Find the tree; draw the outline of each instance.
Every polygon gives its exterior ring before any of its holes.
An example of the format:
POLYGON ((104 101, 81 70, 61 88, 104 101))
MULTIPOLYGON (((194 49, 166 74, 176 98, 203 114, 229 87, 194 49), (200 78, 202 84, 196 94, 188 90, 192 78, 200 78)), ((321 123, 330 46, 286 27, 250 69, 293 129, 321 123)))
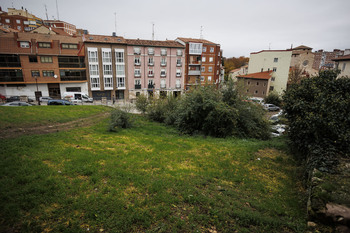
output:
POLYGON ((267 103, 273 104, 277 106, 281 106, 282 102, 282 100, 278 93, 273 91, 274 92, 270 92, 269 95, 264 98, 264 102, 267 103))

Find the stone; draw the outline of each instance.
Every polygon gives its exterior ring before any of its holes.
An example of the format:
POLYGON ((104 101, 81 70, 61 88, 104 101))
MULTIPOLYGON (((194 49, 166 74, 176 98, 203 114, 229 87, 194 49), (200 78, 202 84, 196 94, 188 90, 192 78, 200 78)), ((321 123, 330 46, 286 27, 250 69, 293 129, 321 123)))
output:
POLYGON ((313 228, 317 226, 317 224, 313 222, 309 221, 308 223, 307 221, 307 226, 311 228, 313 228))

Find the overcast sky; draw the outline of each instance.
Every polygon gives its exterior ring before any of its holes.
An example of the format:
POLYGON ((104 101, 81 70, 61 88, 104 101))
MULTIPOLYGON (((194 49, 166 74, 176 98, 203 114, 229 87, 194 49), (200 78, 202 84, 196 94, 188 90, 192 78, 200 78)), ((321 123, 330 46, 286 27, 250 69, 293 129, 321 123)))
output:
MULTIPOLYGON (((90 34, 111 35, 115 28, 115 12, 117 21, 117 35, 132 39, 138 38, 143 39, 152 39, 152 23, 155 23, 155 40, 175 39, 181 37, 200 38, 201 25, 203 28, 203 38, 222 45, 225 57, 249 56, 250 52, 255 52, 265 49, 284 49, 298 46, 302 44, 311 47, 315 50, 321 49, 328 50, 350 48, 350 0, 222 0, 90 0, 57 0, 59 13, 59 19, 74 24, 78 28, 88 29, 90 34)), ((46 19, 44 3, 47 5, 49 19, 57 19, 56 0, 1 0, 0 5, 6 12, 8 7, 25 8, 36 16, 46 19)))

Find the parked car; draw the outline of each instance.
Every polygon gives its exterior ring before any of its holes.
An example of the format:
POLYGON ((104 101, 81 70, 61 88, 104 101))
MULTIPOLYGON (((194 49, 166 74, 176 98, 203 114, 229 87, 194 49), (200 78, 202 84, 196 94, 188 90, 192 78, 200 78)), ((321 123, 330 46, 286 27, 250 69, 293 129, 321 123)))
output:
POLYGON ((56 100, 57 99, 51 99, 53 100, 48 100, 47 106, 48 105, 74 105, 73 103, 67 100, 60 99, 56 100))
POLYGON ((48 101, 53 99, 53 98, 46 96, 41 97, 39 98, 40 102, 48 102, 48 101))
POLYGON ((6 97, 4 95, 0 94, 0 98, 2 101, 6 101, 6 97))
POLYGON ((286 125, 282 124, 279 124, 271 126, 271 131, 272 129, 271 135, 274 137, 282 136, 285 133, 286 129, 286 125))
POLYGON ((25 102, 17 101, 12 101, 14 102, 9 102, 2 105, 0 106, 32 106, 32 105, 25 102))
POLYGON ((281 109, 279 107, 272 104, 265 104, 264 107, 265 110, 272 111, 278 111, 281 109))
POLYGON ((20 101, 20 96, 12 96, 8 98, 5 100, 8 102, 20 101))

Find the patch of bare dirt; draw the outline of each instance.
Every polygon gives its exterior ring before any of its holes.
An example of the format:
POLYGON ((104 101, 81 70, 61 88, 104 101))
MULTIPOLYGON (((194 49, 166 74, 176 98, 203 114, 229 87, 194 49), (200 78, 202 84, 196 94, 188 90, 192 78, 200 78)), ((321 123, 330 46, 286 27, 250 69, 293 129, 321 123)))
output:
POLYGON ((103 113, 84 118, 79 119, 72 121, 64 123, 55 123, 46 125, 42 125, 31 127, 24 127, 14 128, 2 129, 0 132, 0 139, 7 138, 14 138, 25 135, 29 135, 46 134, 55 132, 64 131, 75 128, 82 127, 87 127, 93 125, 97 123, 103 119, 107 118, 110 114, 109 112, 105 112, 103 113))

